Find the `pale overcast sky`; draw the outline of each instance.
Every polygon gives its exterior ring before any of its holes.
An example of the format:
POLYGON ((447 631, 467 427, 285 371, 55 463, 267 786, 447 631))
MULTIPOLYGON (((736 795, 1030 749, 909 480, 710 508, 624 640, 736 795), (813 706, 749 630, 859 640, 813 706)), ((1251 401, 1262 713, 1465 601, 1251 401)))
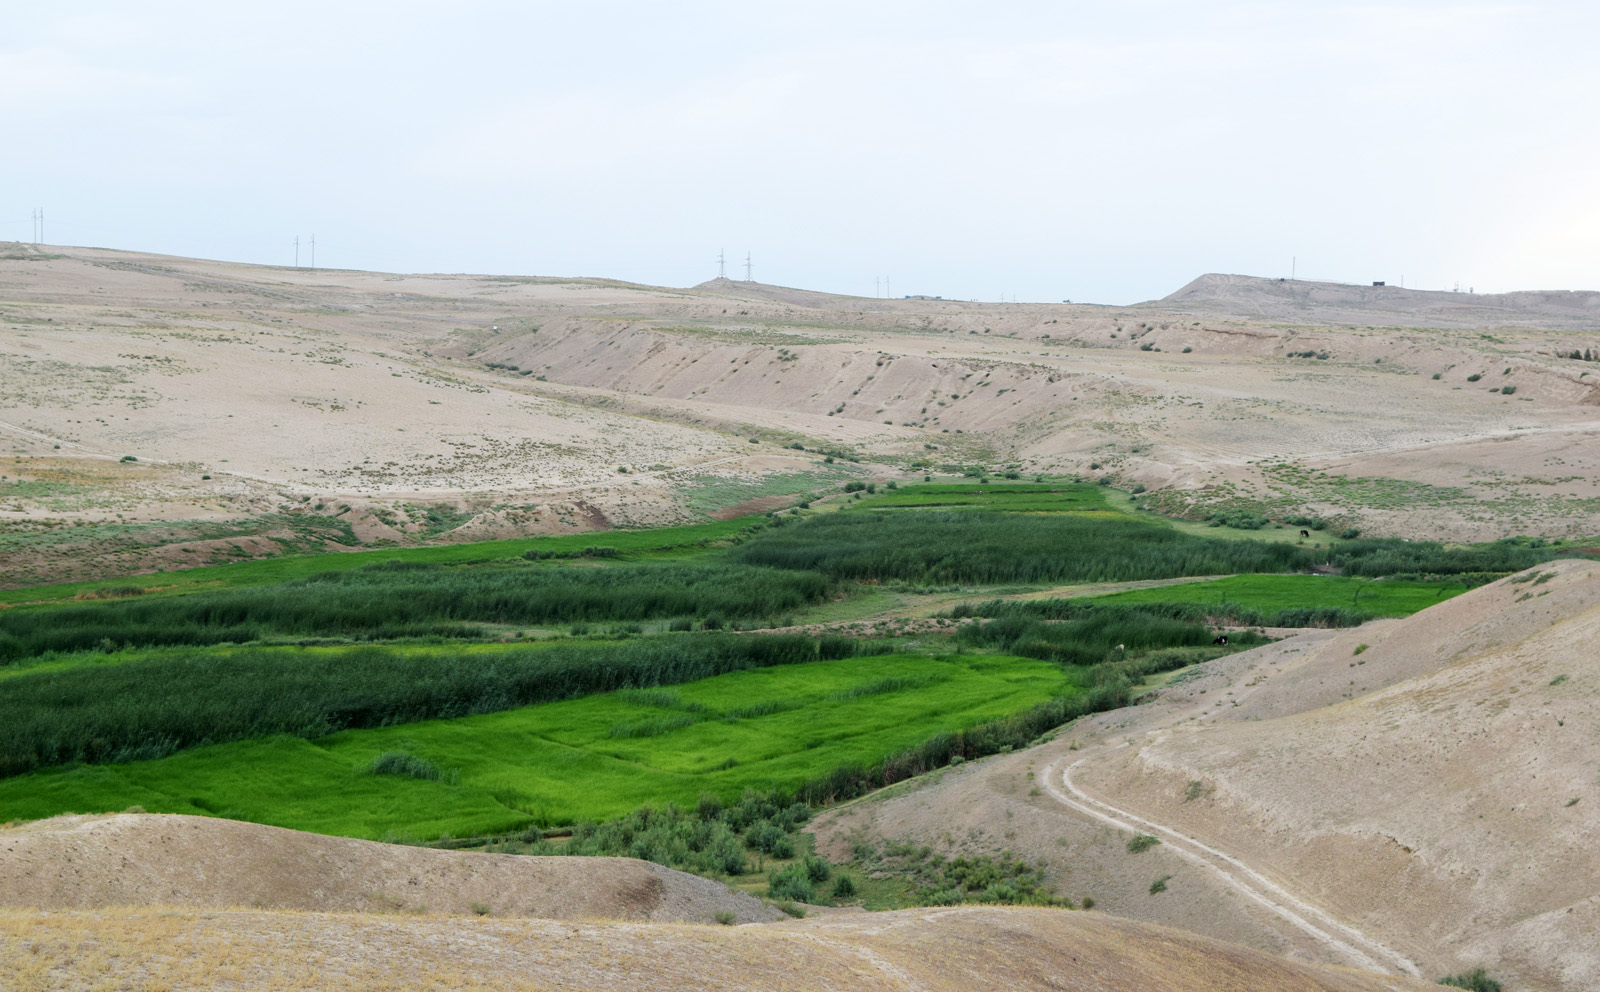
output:
POLYGON ((47 241, 289 265, 295 236, 316 236, 318 265, 366 269, 602 276, 686 286, 715 275, 719 249, 767 282, 869 296, 886 273, 896 294, 1117 303, 1161 297, 1206 270, 1287 276, 1295 256, 1300 277, 1493 290, 1600 287, 1600 5, 1589 2, 1487 3, 902 2, 224 3, 2 1, 0 29, 0 239, 31 240, 31 210, 44 207, 47 241))

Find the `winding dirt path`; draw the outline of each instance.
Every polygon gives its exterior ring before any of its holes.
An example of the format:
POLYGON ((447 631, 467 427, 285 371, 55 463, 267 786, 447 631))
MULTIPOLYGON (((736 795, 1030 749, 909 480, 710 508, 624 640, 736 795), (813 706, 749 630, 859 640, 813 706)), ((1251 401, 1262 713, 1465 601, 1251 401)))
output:
POLYGON ((1072 772, 1090 756, 1084 756, 1062 769, 1060 760, 1045 768, 1045 790, 1055 799, 1083 815, 1134 834, 1147 833, 1160 837, 1170 850, 1214 874, 1248 898, 1265 907, 1292 926, 1339 953, 1351 966, 1382 972, 1397 972, 1421 978, 1421 970, 1405 956, 1304 900, 1235 857, 1171 827, 1141 817, 1087 794, 1072 781, 1072 772))
MULTIPOLYGON (((1048 795, 1087 818, 1136 834, 1149 834, 1159 837, 1169 850, 1220 878, 1223 882, 1279 917, 1287 924, 1336 952, 1351 966, 1375 971, 1421 977, 1420 967, 1404 955, 1304 899, 1236 857, 1171 826, 1144 818, 1084 791, 1073 780, 1073 771, 1094 756, 1130 746, 1129 740, 1115 745, 1106 744, 1064 765, 1066 758, 1057 759, 1044 769, 1043 782, 1048 795)), ((1204 703, 1172 713, 1161 725, 1171 726, 1197 716, 1206 708, 1204 703)), ((1242 702, 1257 690, 1255 686, 1239 692, 1235 702, 1242 702)))

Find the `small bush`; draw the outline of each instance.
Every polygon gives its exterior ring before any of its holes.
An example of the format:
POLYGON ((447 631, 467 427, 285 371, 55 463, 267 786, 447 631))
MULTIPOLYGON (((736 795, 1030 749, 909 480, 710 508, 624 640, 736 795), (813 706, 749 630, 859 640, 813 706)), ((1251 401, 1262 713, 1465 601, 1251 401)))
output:
POLYGON ((814 888, 803 863, 795 863, 774 874, 770 880, 768 893, 770 899, 798 902, 814 902, 816 897, 814 888))
POLYGON ((132 462, 136 462, 138 459, 134 456, 130 455, 126 455, 121 457, 120 462, 127 463, 132 462))
POLYGON ((1517 391, 1517 387, 1514 385, 1507 385, 1502 387, 1500 391, 1502 395, 1512 395, 1517 391))
POLYGON ((1438 980, 1438 984, 1453 987, 1470 990, 1474 992, 1502 992, 1502 984, 1488 975, 1485 968, 1478 967, 1469 972, 1465 972, 1459 975, 1447 976, 1438 980))
POLYGON ((1129 853, 1134 854, 1142 853, 1162 842, 1152 835, 1142 834, 1129 839, 1126 846, 1129 853))
POLYGON ((1088 910, 1094 909, 1095 901, 1092 896, 1084 896, 1081 901, 1081 909, 1088 910))
POLYGON ((1341 540, 1353 540, 1359 537, 1361 533, 1360 528, 1350 527, 1342 530, 1339 535, 1341 540))
POLYGON ((850 899, 856 895, 857 889, 855 884, 849 876, 840 874, 835 881, 832 893, 834 900, 850 899))
POLYGON ((1482 379, 1482 374, 1475 373, 1468 376, 1467 379, 1468 382, 1476 382, 1482 379))
POLYGON ((1155 880, 1149 888, 1149 894, 1152 896, 1161 892, 1166 891, 1167 887, 1166 883, 1174 876, 1166 875, 1155 880))
POLYGON ((716 913, 715 918, 720 925, 730 926, 736 922, 736 915, 731 911, 727 910, 723 910, 716 913))
POLYGON ((803 862, 807 877, 812 883, 820 884, 827 881, 832 875, 831 867, 827 861, 814 855, 807 855, 803 862))
POLYGON ((490 906, 481 902, 472 902, 470 905, 472 912, 480 916, 485 916, 490 914, 491 910, 490 906))

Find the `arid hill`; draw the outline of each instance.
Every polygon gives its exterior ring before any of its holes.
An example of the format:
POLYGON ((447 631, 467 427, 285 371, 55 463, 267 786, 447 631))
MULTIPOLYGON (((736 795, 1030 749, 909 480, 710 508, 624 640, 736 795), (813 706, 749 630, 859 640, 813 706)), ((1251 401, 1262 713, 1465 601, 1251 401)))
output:
POLYGON ((741 923, 778 919, 784 915, 756 899, 708 879, 635 859, 535 857, 445 851, 326 836, 230 820, 178 815, 116 814, 107 816, 65 816, 0 830, 0 905, 51 910, 166 905, 206 908, 249 907, 327 912, 473 914, 481 910, 495 916, 709 923, 725 912, 741 923))
POLYGON ((1131 307, 854 298, 723 279, 675 290, 598 279, 369 273, 245 265, 95 249, 0 245, 0 432, 12 457, 0 487, 0 580, 11 586, 381 542, 441 542, 691 521, 738 506, 771 508, 856 478, 911 478, 972 468, 1107 476, 1165 511, 1197 517, 1216 510, 1320 515, 1371 534, 1475 540, 1522 533, 1588 537, 1600 518, 1600 318, 1583 293, 1476 297, 1207 276, 1169 299, 1131 307))
POLYGON ((1201 276, 1179 290, 1150 305, 1162 308, 1323 324, 1381 324, 1391 326, 1446 328, 1529 328, 1592 331, 1600 317, 1600 291, 1524 291, 1499 294, 1408 289, 1395 285, 1354 285, 1315 281, 1275 279, 1214 273, 1201 276))
POLYGON ((1173 930, 1081 912, 1011 908, 960 908, 845 915, 738 927, 302 913, 153 909, 55 912, 0 910, 0 969, 22 990, 156 987, 186 990, 226 988, 272 992, 284 989, 351 990, 429 988, 485 990, 582 989, 646 992, 650 990, 812 989, 911 992, 967 992, 974 989, 1091 989, 1102 992, 1426 992, 1430 983, 1372 973, 1303 965, 1173 930))
POLYGON ((1600 567, 1589 561, 1560 561, 1510 577, 1412 616, 1346 631, 1306 633, 1184 673, 1146 705, 1081 721, 1054 743, 968 766, 826 814, 813 827, 825 849, 838 851, 859 838, 904 838, 953 852, 1014 851, 1046 862, 1061 894, 1090 895, 1109 912, 1176 925, 1302 959, 1437 975, 1483 966, 1515 987, 1581 990, 1600 984, 1600 761, 1595 741, 1600 717, 1600 567), (1125 842, 1143 832, 1162 842, 1137 854, 1125 842), (1165 892, 1148 894, 1142 886, 1165 876, 1165 892))

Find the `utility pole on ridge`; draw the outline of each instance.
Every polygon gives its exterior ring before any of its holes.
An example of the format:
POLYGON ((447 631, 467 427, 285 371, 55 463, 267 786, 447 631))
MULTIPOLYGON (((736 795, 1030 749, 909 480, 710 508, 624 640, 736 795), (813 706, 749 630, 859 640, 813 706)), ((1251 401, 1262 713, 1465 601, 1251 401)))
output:
POLYGON ((751 255, 747 250, 747 256, 744 265, 746 272, 746 277, 745 281, 749 282, 752 281, 751 270, 751 255))

